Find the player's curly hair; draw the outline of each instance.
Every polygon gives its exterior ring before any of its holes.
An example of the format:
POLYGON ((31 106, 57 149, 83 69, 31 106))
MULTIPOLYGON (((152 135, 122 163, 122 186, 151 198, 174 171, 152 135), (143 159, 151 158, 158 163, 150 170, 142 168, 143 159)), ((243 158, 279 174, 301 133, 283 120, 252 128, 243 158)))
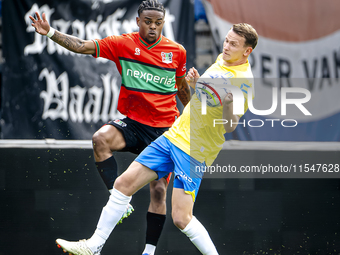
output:
POLYGON ((138 12, 138 16, 145 10, 154 10, 158 11, 163 12, 164 16, 165 14, 165 9, 162 3, 160 3, 156 0, 145 0, 139 5, 138 12))

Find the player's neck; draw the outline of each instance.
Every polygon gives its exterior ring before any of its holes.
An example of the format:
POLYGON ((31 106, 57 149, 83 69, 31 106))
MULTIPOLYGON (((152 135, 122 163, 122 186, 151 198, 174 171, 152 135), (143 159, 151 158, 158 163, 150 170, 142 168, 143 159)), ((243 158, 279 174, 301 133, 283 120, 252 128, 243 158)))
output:
POLYGON ((155 40, 151 42, 145 38, 143 38, 143 37, 139 35, 139 36, 143 41, 149 45, 151 45, 158 41, 161 37, 163 35, 161 35, 155 40))
POLYGON ((237 66, 245 64, 249 61, 248 60, 247 58, 243 59, 239 59, 241 60, 231 62, 223 61, 223 65, 227 66, 228 67, 233 66, 237 66))

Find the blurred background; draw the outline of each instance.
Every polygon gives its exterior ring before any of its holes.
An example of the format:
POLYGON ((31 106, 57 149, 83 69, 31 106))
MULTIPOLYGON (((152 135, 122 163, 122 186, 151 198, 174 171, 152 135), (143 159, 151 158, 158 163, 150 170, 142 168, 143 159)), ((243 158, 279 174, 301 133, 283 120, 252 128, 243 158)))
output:
MULTIPOLYGON (((204 178, 193 212, 207 228, 220 254, 340 254, 339 198, 340 130, 340 25, 338 18, 340 3, 332 0, 284 0, 164 0, 166 19, 163 35, 183 45, 187 51, 187 68, 195 66, 201 74, 214 62, 221 51, 225 36, 233 24, 243 22, 253 25, 259 35, 258 45, 249 58, 255 78, 255 92, 254 107, 259 110, 271 109, 274 96, 278 98, 277 110, 268 115, 257 115, 249 111, 243 116, 237 129, 226 137, 226 142, 215 164, 228 164, 234 167, 268 165, 296 166, 299 174, 233 175, 227 173, 208 175, 204 178), (282 88, 304 88, 310 92, 312 98, 303 105, 312 114, 307 116, 296 106, 288 105, 286 115, 282 114, 280 92, 282 88), (313 170, 319 164, 326 165, 325 172, 313 170), (278 94, 272 96, 273 88, 278 88, 278 94), (293 119, 297 126, 287 127, 293 119)), ((122 117, 116 108, 120 85, 120 77, 113 62, 71 53, 35 32, 28 17, 36 12, 45 12, 50 25, 61 31, 87 40, 137 31, 135 19, 140 0, 0 0, 0 228, 0 255, 25 254, 63 254, 54 244, 56 237, 75 240, 91 237, 100 213, 109 196, 95 169, 91 141, 92 134, 109 120, 122 117)), ((144 246, 146 213, 149 201, 149 189, 145 187, 133 197, 132 203, 137 210, 114 231, 101 254, 141 254, 144 246)), ((168 217, 156 254, 200 254, 183 234, 173 226, 170 213, 171 183, 168 194, 168 217)), ((124 171, 136 155, 128 153, 116 153, 120 171, 124 171)), ((184 109, 179 102, 178 109, 184 109)))

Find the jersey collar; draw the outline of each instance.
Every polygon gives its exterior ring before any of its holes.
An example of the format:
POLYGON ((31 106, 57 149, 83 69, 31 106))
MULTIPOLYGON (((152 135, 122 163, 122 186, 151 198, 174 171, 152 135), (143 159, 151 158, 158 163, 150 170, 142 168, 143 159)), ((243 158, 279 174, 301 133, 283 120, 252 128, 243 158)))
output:
POLYGON ((148 50, 150 50, 160 43, 162 38, 162 35, 160 35, 159 39, 154 42, 155 43, 149 44, 143 40, 140 36, 139 34, 139 40, 141 44, 145 46, 148 50))

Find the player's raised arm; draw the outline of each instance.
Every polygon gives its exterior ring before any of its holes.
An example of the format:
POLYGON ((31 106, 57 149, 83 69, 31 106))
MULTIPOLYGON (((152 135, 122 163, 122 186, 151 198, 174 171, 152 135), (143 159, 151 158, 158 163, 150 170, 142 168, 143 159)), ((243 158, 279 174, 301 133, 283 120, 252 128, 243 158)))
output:
POLYGON ((30 15, 29 18, 33 21, 32 25, 35 29, 37 33, 47 36, 55 42, 69 50, 76 53, 87 54, 95 54, 95 47, 94 43, 90 40, 83 40, 76 37, 64 34, 50 27, 46 17, 45 13, 42 13, 42 19, 37 11, 36 14, 36 19, 30 15))

